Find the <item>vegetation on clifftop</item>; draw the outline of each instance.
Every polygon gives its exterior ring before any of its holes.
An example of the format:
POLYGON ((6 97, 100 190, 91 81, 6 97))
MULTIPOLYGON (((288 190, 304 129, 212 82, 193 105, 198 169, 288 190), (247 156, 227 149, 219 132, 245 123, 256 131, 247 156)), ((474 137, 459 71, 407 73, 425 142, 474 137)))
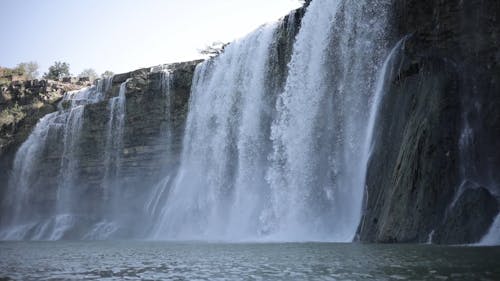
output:
POLYGON ((0 67, 0 85, 4 85, 16 80, 32 80, 38 78, 39 74, 38 70, 39 67, 37 62, 32 61, 28 62, 19 63, 16 67, 12 68, 4 68, 0 67))

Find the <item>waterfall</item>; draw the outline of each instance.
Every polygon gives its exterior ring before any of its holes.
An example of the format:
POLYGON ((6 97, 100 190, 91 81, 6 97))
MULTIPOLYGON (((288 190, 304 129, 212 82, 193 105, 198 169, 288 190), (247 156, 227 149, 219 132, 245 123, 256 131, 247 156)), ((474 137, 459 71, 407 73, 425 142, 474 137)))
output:
POLYGON ((164 141, 164 144, 166 148, 166 152, 164 156, 167 161, 164 165, 163 169, 170 170, 176 169, 169 162, 174 156, 173 146, 175 142, 174 139, 174 121, 175 116, 173 111, 174 109, 174 100, 171 92, 174 75, 171 70, 167 67, 160 71, 160 82, 161 92, 164 96, 164 117, 166 121, 161 129, 161 136, 164 141))
POLYGON ((486 246, 499 245, 500 243, 500 212, 496 217, 490 228, 488 232, 481 240, 478 244, 479 245, 486 246))
POLYGON ((98 85, 66 93, 58 106, 58 111, 47 115, 39 120, 33 132, 21 146, 16 154, 11 178, 9 179, 8 192, 4 204, 12 210, 8 224, 0 234, 0 239, 45 239, 54 240, 61 239, 66 231, 75 223, 73 216, 73 210, 78 200, 78 193, 75 189, 75 182, 77 174, 80 132, 82 127, 85 105, 101 101, 103 97, 102 90, 109 86, 110 81, 98 82, 98 85), (40 197, 53 198, 54 206, 41 206, 37 204, 40 197), (59 169, 46 168, 42 163, 59 161, 59 169), (50 184, 40 184, 40 179, 44 177, 54 179, 50 184), (55 155, 61 155, 60 159, 55 155))
POLYGON ((108 102, 109 118, 107 124, 106 141, 104 153, 104 165, 105 169, 103 185, 104 189, 103 200, 108 200, 112 197, 109 190, 119 174, 119 166, 121 153, 123 149, 123 136, 125 121, 126 86, 129 81, 129 79, 120 84, 118 96, 111 98, 108 102))
POLYGON ((78 161, 78 148, 83 121, 84 104, 95 103, 102 99, 102 93, 97 90, 97 87, 94 88, 76 92, 70 92, 65 94, 63 101, 70 101, 69 109, 63 115, 64 120, 63 137, 63 149, 58 177, 57 190, 57 213, 62 214, 69 213, 76 198, 70 198, 76 194, 72 190, 75 185, 78 161))
MULTIPOLYGON (((161 136, 166 140, 164 145, 166 146, 165 163, 165 169, 168 174, 158 183, 153 188, 151 194, 144 204, 144 209, 147 214, 154 218, 161 212, 161 205, 164 201, 168 189, 170 185, 171 174, 176 169, 167 163, 173 158, 172 147, 174 143, 173 139, 172 112, 172 101, 171 92, 173 76, 169 68, 159 70, 161 75, 160 80, 161 91, 165 97, 165 108, 164 112, 166 121, 164 127, 162 127, 162 132, 161 136)), ((153 68, 152 71, 156 71, 153 68)))
MULTIPOLYGON (((279 96, 277 106, 277 120, 273 121, 271 137, 273 144, 272 164, 268 172, 267 177, 272 189, 273 209, 271 215, 274 227, 285 235, 307 236, 302 232, 311 227, 316 228, 314 225, 304 226, 310 218, 313 225, 322 216, 307 207, 311 204, 323 204, 314 198, 308 201, 307 197, 317 195, 326 199, 330 194, 321 194, 325 187, 319 182, 313 182, 320 165, 325 165, 324 171, 328 170, 327 163, 321 163, 322 159, 319 151, 315 151, 314 141, 322 137, 315 129, 318 114, 320 114, 320 105, 332 101, 322 100, 328 98, 327 79, 322 73, 326 70, 323 62, 326 57, 327 48, 331 42, 335 18, 341 1, 313 1, 302 21, 301 29, 296 40, 284 92, 279 96)), ((332 117, 327 105, 324 118, 332 117)), ((324 126, 325 133, 330 128, 324 126)))
POLYGON ((369 115, 376 88, 376 75, 386 52, 385 33, 385 1, 352 1, 316 0, 308 7, 294 45, 284 88, 277 93, 272 82, 276 61, 271 51, 276 41, 278 24, 265 25, 248 36, 229 45, 220 56, 199 65, 195 72, 180 167, 174 178, 166 177, 161 184, 168 187, 167 198, 152 237, 158 239, 198 239, 249 240, 256 239, 349 241, 353 239, 360 217, 367 153, 364 146, 371 134, 369 115))
POLYGON ((198 66, 195 73, 179 171, 171 187, 165 207, 162 211, 159 228, 155 232, 155 238, 176 238, 191 239, 213 237, 220 237, 228 226, 226 215, 230 214, 229 209, 234 209, 233 200, 241 189, 245 189, 245 185, 258 184, 260 179, 248 179, 244 172, 252 173, 258 177, 258 169, 262 169, 261 161, 265 160, 262 122, 263 114, 266 110, 264 91, 268 56, 275 32, 276 24, 271 24, 260 28, 249 36, 231 44, 226 48, 223 54, 198 66), (234 188, 235 179, 241 186, 234 188), (253 170, 241 171, 246 167, 253 170))
POLYGON ((400 67, 400 65, 397 65, 395 61, 400 52, 404 51, 406 40, 410 37, 406 36, 407 37, 402 38, 389 53, 386 59, 383 64, 376 82, 375 92, 369 115, 367 131, 366 137, 366 141, 364 145, 364 150, 363 154, 366 156, 365 163, 368 161, 371 155, 374 144, 373 136, 378 115, 380 105, 383 99, 384 95, 387 90, 387 80, 394 76, 396 72, 400 67))
POLYGON ((48 137, 50 127, 55 124, 55 120, 58 116, 58 112, 47 115, 40 119, 29 138, 25 141, 16 154, 13 171, 9 181, 7 197, 4 203, 11 208, 12 212, 11 219, 11 223, 15 223, 24 220, 27 216, 23 213, 29 205, 29 201, 31 194, 30 188, 36 179, 33 172, 38 166, 42 159, 46 142, 48 137))
MULTIPOLYGON (((362 146, 361 168, 363 172, 362 179, 363 177, 364 198, 363 202, 366 206, 370 194, 365 182, 367 174, 369 161, 372 155, 372 151, 376 141, 375 130, 380 110, 380 104, 382 103, 384 96, 387 91, 387 87, 390 79, 394 77, 395 73, 400 69, 401 65, 397 63, 400 55, 404 49, 406 40, 411 36, 406 36, 399 40, 389 53, 380 70, 376 82, 375 91, 370 108, 369 113, 364 142, 362 146)), ((428 244, 432 243, 432 238, 434 234, 434 229, 429 235, 428 244)), ((360 229, 363 229, 365 221, 361 220, 360 225, 360 229)), ((398 63, 402 63, 401 59, 398 63)))
POLYGON ((384 47, 383 43, 385 22, 382 15, 368 15, 369 11, 383 2, 313 1, 302 22, 302 26, 295 45, 285 89, 278 99, 277 107, 278 117, 273 124, 271 137, 273 142, 272 164, 267 175, 272 190, 273 202, 273 214, 279 239, 351 241, 359 222, 362 202, 365 171, 363 148, 369 127, 367 121, 377 70, 384 47), (329 52, 334 47, 336 52, 329 52))

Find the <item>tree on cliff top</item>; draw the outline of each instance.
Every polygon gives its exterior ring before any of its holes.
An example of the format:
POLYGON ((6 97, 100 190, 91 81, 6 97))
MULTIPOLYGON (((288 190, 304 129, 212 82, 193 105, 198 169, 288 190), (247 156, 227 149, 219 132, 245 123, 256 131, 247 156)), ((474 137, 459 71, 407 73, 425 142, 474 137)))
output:
POLYGON ((69 64, 65 62, 58 62, 56 61, 53 65, 49 67, 48 72, 44 74, 44 78, 47 79, 57 80, 61 78, 70 76, 69 68, 69 64))

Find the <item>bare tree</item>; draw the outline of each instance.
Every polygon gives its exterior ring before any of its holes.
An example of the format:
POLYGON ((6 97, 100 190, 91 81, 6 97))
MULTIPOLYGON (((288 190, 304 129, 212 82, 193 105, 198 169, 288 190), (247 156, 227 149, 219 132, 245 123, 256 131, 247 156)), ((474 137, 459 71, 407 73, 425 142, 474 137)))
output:
POLYGON ((211 57, 219 55, 224 52, 225 47, 230 43, 225 43, 220 41, 216 41, 202 49, 198 50, 200 54, 209 56, 211 57))
POLYGON ((107 70, 101 74, 101 78, 106 78, 110 77, 114 75, 114 72, 107 70))
POLYGON ((16 68, 19 72, 23 73, 23 74, 26 78, 30 80, 38 78, 39 74, 38 70, 39 68, 39 66, 37 62, 31 61, 29 62, 27 62, 19 63, 16 68))
POLYGON ((77 76, 82 77, 88 77, 91 81, 95 80, 98 76, 97 72, 93 69, 91 68, 87 68, 89 69, 85 69, 77 76))
POLYGON ((299 0, 299 1, 302 5, 306 7, 310 5, 308 4, 310 4, 312 0, 299 0))

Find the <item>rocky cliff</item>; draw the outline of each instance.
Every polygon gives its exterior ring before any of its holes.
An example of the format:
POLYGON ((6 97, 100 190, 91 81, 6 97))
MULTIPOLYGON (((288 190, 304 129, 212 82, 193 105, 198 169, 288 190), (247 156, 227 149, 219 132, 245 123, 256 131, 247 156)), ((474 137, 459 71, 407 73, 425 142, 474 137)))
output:
POLYGON ((392 19, 395 38, 409 37, 399 63, 399 68, 392 77, 387 77, 390 85, 382 104, 375 136, 375 144, 368 169, 364 216, 359 229, 360 241, 377 242, 407 242, 466 243, 477 242, 487 231, 498 212, 498 197, 500 193, 500 144, 497 140, 500 135, 500 100, 499 89, 500 59, 498 52, 500 29, 500 3, 496 1, 393 1, 392 19))

